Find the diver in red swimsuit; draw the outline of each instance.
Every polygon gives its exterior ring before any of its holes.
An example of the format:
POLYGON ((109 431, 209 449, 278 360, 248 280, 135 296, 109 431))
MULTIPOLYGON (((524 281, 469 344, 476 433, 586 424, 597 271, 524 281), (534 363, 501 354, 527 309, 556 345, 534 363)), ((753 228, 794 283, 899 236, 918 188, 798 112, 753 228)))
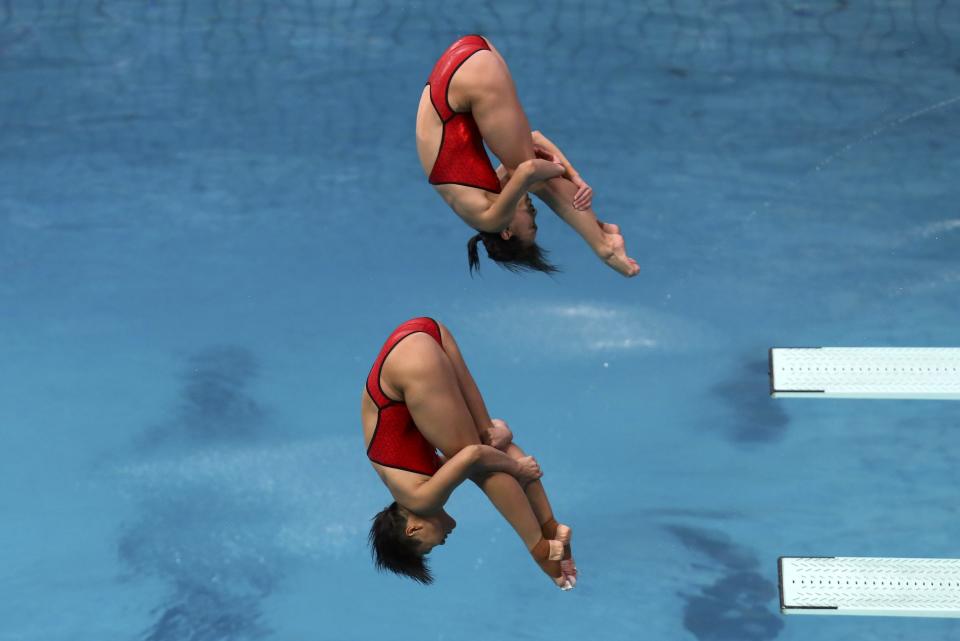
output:
POLYGON ((361 416, 368 458, 396 501, 376 515, 369 536, 376 567, 405 575, 426 584, 433 580, 424 558, 435 546, 442 545, 457 523, 442 508, 454 490, 468 478, 477 484, 520 536, 533 558, 562 590, 574 587, 577 574, 570 548, 571 528, 557 523, 543 487, 538 463, 512 442, 512 433, 504 421, 490 418, 479 391, 449 330, 430 318, 414 318, 396 328, 382 348, 368 376, 361 403, 361 416))
POLYGON ((639 265, 626 254, 624 241, 617 225, 599 222, 592 208, 592 191, 558 147, 538 131, 531 131, 506 63, 489 41, 478 35, 468 35, 454 42, 437 62, 422 93, 416 121, 417 149, 424 171, 445 202, 477 233, 467 245, 471 272, 479 267, 477 245, 482 242, 489 257, 511 271, 537 270, 549 273, 556 270, 535 242, 536 232, 535 211, 527 192, 533 192, 582 236, 601 260, 626 277, 639 274, 639 265), (485 151, 484 142, 503 164, 495 170, 485 151))

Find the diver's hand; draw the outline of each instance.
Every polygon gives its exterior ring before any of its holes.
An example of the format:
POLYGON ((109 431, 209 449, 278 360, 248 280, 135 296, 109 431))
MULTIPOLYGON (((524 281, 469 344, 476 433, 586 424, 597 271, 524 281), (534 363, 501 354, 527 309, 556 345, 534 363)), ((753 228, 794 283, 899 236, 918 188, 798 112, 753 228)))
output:
POLYGON ((539 465, 533 456, 525 456, 515 460, 517 467, 514 475, 518 482, 523 486, 542 477, 542 472, 539 465))
POLYGON ((491 426, 486 431, 484 438, 484 443, 504 452, 511 443, 513 436, 512 432, 506 422, 500 419, 491 419, 491 426))
POLYGON ((577 174, 571 174, 568 172, 569 179, 576 185, 578 189, 573 199, 573 204, 576 209, 583 210, 590 209, 592 202, 592 188, 577 174))
POLYGON ((546 160, 542 158, 536 158, 523 161, 516 170, 523 171, 528 186, 538 182, 563 175, 565 171, 564 166, 557 162, 546 160))
POLYGON ((534 143, 534 152, 536 158, 541 159, 560 164, 564 166, 564 176, 569 180, 574 183, 578 190, 575 194, 573 200, 573 204, 576 209, 583 210, 589 209, 592 203, 592 189, 573 168, 569 163, 557 158, 557 156, 546 147, 540 144, 534 143))
POLYGON ((608 266, 627 277, 635 276, 641 271, 637 261, 629 257, 626 253, 624 240, 617 225, 610 223, 604 223, 598 220, 597 223, 602 232, 601 244, 596 250, 597 254, 608 266))
POLYGON ((560 163, 554 154, 545 147, 539 144, 535 143, 533 145, 535 156, 537 158, 547 160, 551 162, 560 163))

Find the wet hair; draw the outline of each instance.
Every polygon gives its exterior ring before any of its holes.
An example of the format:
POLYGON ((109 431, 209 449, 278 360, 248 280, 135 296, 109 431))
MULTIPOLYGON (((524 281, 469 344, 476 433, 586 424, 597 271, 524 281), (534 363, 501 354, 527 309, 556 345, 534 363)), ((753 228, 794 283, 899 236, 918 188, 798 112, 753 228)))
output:
POLYGON ((514 236, 504 240, 499 233, 479 232, 468 241, 468 261, 471 274, 479 269, 480 264, 477 246, 482 241, 489 258, 497 263, 503 268, 515 273, 530 271, 539 271, 549 274, 561 271, 557 267, 546 260, 547 251, 539 247, 535 242, 527 243, 514 236))
POLYGON ((375 567, 379 571, 388 570, 397 574, 404 575, 423 584, 433 583, 433 577, 422 554, 418 550, 418 542, 406 535, 407 513, 395 502, 393 502, 374 517, 368 538, 375 567))

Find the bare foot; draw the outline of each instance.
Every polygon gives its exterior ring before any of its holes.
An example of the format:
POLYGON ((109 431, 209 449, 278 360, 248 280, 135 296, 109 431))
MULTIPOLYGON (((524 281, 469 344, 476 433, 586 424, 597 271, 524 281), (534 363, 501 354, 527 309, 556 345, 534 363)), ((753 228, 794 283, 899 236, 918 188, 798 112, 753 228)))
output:
POLYGON ((531 555, 545 573, 549 576, 556 586, 565 591, 574 588, 566 575, 562 571, 561 566, 563 554, 563 542, 541 538, 538 542, 530 551, 531 555))
POLYGON ((542 525, 542 532, 544 536, 556 540, 563 544, 563 553, 561 558, 560 567, 564 577, 569 583, 571 588, 576 585, 577 577, 577 571, 575 562, 572 556, 572 551, 570 543, 572 536, 572 530, 568 525, 560 524, 553 518, 542 525))
POLYGON ((634 277, 641 271, 637 261, 626 255, 625 242, 617 225, 610 223, 604 223, 598 220, 598 225, 603 233, 603 244, 601 250, 597 252, 600 257, 606 264, 619 273, 627 277, 634 277))
POLYGON ((561 560, 561 570, 573 588, 576 584, 577 578, 577 570, 575 562, 572 556, 571 541, 572 535, 572 531, 570 527, 562 524, 557 525, 555 538, 563 544, 563 554, 561 560))

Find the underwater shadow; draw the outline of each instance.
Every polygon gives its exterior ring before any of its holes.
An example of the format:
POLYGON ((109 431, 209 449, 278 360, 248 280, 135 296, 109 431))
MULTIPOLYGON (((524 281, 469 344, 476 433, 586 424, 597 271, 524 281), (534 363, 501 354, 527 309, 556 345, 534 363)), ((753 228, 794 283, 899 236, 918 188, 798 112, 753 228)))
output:
POLYGON ((269 537, 256 531, 257 515, 225 501, 213 492, 194 491, 151 497, 141 503, 141 519, 126 528, 118 543, 118 556, 136 576, 157 578, 168 586, 168 595, 151 612, 155 620, 141 637, 148 641, 204 641, 211 639, 226 641, 248 641, 264 637, 270 632, 261 622, 260 602, 271 594, 280 578, 278 571, 269 564, 269 537))
POLYGON ((721 420, 720 427, 726 440, 739 445, 768 444, 781 440, 785 434, 790 421, 789 417, 779 404, 769 396, 768 361, 749 360, 743 363, 741 367, 729 378, 712 387, 711 392, 722 400, 723 404, 730 409, 731 417, 721 420))
POLYGON ((777 637, 784 625, 783 621, 770 611, 768 603, 777 597, 777 587, 755 569, 760 565, 754 555, 744 547, 729 541, 728 537, 720 532, 680 525, 669 525, 664 527, 688 549, 706 557, 719 565, 723 573, 719 579, 691 594, 682 593, 678 594, 685 602, 682 625, 700 641, 768 641, 777 637))
POLYGON ((172 419, 152 428, 140 444, 148 451, 148 466, 160 452, 170 473, 139 489, 135 517, 122 528, 117 545, 118 556, 134 577, 158 578, 168 589, 163 601, 150 611, 154 621, 140 636, 146 641, 250 641, 266 637, 271 631, 262 623, 261 602, 271 594, 281 577, 275 547, 276 514, 257 497, 216 484, 210 477, 218 471, 217 452, 226 447, 246 444, 265 430, 265 410, 246 390, 259 369, 251 352, 239 347, 219 347, 201 351, 187 359, 172 419))
POLYGON ((257 437, 262 433, 266 418, 264 409, 250 394, 248 389, 259 373, 259 364, 251 352, 239 346, 218 346, 203 350, 189 357, 180 375, 180 392, 172 418, 150 428, 139 440, 138 444, 147 449, 170 444, 178 445, 208 443, 225 443, 257 437))

